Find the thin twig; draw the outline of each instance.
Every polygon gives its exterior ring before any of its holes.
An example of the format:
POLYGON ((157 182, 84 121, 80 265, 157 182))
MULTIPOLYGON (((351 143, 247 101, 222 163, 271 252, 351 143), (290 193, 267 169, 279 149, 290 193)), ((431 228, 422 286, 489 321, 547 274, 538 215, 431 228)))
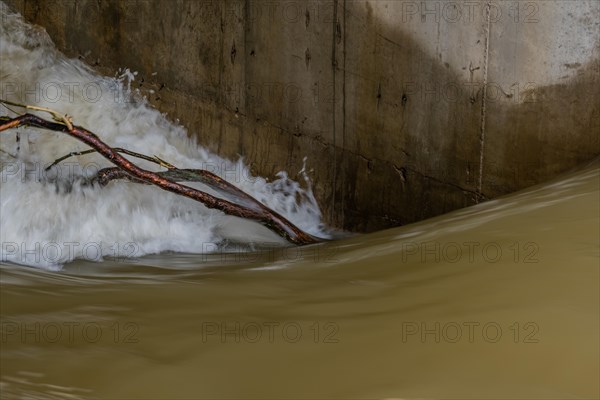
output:
POLYGON ((45 112, 51 114, 54 120, 65 124, 69 130, 73 129, 72 121, 72 117, 71 117, 66 114, 63 115, 51 109, 44 107, 33 106, 9 101, 8 100, 0 99, 0 103, 14 106, 32 110, 45 112))
MULTIPOLYGON (((114 151, 125 154, 152 162, 169 169, 175 169, 177 168, 156 156, 151 157, 122 148, 113 148, 114 151)), ((45 169, 47 171, 59 163, 71 157, 76 156, 85 155, 98 152, 94 149, 83 150, 85 151, 72 152, 57 159, 45 169)))
POLYGON ((1 152, 8 155, 9 156, 16 159, 17 157, 17 156, 10 153, 0 148, 0 152, 1 152))

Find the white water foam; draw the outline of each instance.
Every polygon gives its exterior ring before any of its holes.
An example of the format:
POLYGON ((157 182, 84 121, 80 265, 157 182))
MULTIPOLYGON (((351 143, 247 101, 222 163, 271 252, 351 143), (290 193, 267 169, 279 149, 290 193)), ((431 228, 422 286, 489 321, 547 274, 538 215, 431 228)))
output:
MULTIPOLYGON (((81 142, 62 134, 30 128, 19 128, 19 142, 15 129, 0 133, 0 260, 53 269, 77 258, 100 260, 107 256, 134 257, 168 251, 199 253, 216 251, 229 242, 251 247, 258 242, 284 245, 285 241, 258 224, 229 216, 189 199, 166 192, 158 188, 115 180, 104 188, 78 184, 78 178, 92 175, 99 169, 112 165, 98 154, 73 157, 46 173, 43 169, 57 158, 74 151, 88 149, 81 142)), ((68 59, 56 50, 44 29, 26 24, 18 14, 10 14, 1 2, 0 61, 1 97, 11 101, 50 108, 72 116, 75 123, 94 132, 109 145, 160 157, 179 167, 208 169, 240 188, 313 235, 328 237, 307 178, 307 188, 290 179, 284 171, 272 182, 251 175, 243 160, 231 161, 217 156, 190 139, 183 127, 174 124, 129 89, 135 75, 126 69, 118 78, 102 77, 78 60, 68 59)), ((146 161, 131 159, 143 168, 156 171, 161 168, 146 161)), ((10 109, 0 106, 0 115, 15 115, 10 109)))

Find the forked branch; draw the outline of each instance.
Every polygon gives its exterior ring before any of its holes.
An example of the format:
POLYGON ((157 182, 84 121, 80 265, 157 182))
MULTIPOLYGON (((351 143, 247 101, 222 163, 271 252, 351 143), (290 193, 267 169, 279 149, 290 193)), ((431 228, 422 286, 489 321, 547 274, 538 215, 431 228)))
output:
MULTIPOLYGON (((179 169, 157 157, 150 157, 123 149, 110 147, 95 134, 82 127, 74 125, 70 117, 51 110, 37 107, 27 106, 26 108, 50 113, 56 122, 47 120, 32 114, 23 114, 14 118, 6 117, 0 117, 0 132, 10 129, 25 126, 35 127, 57 132, 62 132, 90 146, 93 150, 75 153, 71 155, 83 154, 96 151, 117 167, 100 170, 97 179, 101 184, 105 184, 112 180, 125 178, 134 182, 154 185, 164 190, 193 199, 204 204, 206 207, 219 210, 227 214, 256 221, 295 244, 304 244, 317 243, 319 239, 301 230, 284 217, 264 205, 246 193, 209 171, 201 170, 179 169), (169 170, 162 172, 152 172, 141 168, 124 157, 120 153, 128 154, 157 163, 169 170), (200 182, 212 188, 226 193, 230 198, 243 204, 237 204, 202 191, 179 183, 177 181, 200 182)), ((16 103, 10 103, 2 100, 0 102, 16 106, 23 106, 16 103)), ((61 161, 70 155, 57 160, 50 167, 61 161)))

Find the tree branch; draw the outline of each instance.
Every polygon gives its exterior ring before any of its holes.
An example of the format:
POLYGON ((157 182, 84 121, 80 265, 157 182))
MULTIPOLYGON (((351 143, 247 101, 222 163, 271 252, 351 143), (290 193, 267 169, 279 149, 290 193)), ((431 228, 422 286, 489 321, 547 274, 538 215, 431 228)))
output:
MULTIPOLYGON (((0 117, 0 132, 22 126, 30 126, 64 133, 88 145, 113 164, 122 172, 111 170, 98 180, 106 182, 115 179, 124 177, 123 172, 136 181, 154 185, 164 190, 193 199, 202 203, 207 207, 222 211, 227 214, 256 221, 291 242, 297 244, 304 244, 317 243, 319 239, 301 230, 281 215, 265 206, 249 195, 240 190, 209 171, 197 170, 181 170, 174 168, 169 169, 172 175, 166 175, 142 169, 121 155, 117 151, 106 144, 94 133, 84 128, 72 124, 70 117, 61 115, 51 110, 41 109, 52 114, 58 122, 49 121, 32 114, 24 114, 14 118, 0 117), (239 199, 244 199, 254 206, 242 206, 214 196, 202 191, 175 182, 170 178, 183 179, 187 180, 201 182, 221 190, 239 199)), ((22 106, 15 103, 8 103, 13 105, 22 106)), ((158 162, 164 162, 157 158, 158 162)))

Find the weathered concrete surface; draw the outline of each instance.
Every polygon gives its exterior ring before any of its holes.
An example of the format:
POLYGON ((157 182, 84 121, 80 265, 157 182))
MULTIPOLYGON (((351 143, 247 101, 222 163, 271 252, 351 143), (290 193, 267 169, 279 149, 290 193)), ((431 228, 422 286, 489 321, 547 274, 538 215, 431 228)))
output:
POLYGON ((366 231, 416 221, 538 183, 598 155, 600 123, 600 4, 594 1, 451 2, 441 1, 338 1, 167 0, 67 0, 54 2, 11 0, 6 2, 33 22, 44 26, 59 48, 71 56, 81 57, 104 73, 112 74, 122 66, 139 72, 136 82, 147 93, 151 102, 174 119, 179 119, 203 144, 229 157, 244 156, 258 174, 271 175, 280 170, 299 171, 306 155, 316 195, 330 223, 348 229, 366 231))

